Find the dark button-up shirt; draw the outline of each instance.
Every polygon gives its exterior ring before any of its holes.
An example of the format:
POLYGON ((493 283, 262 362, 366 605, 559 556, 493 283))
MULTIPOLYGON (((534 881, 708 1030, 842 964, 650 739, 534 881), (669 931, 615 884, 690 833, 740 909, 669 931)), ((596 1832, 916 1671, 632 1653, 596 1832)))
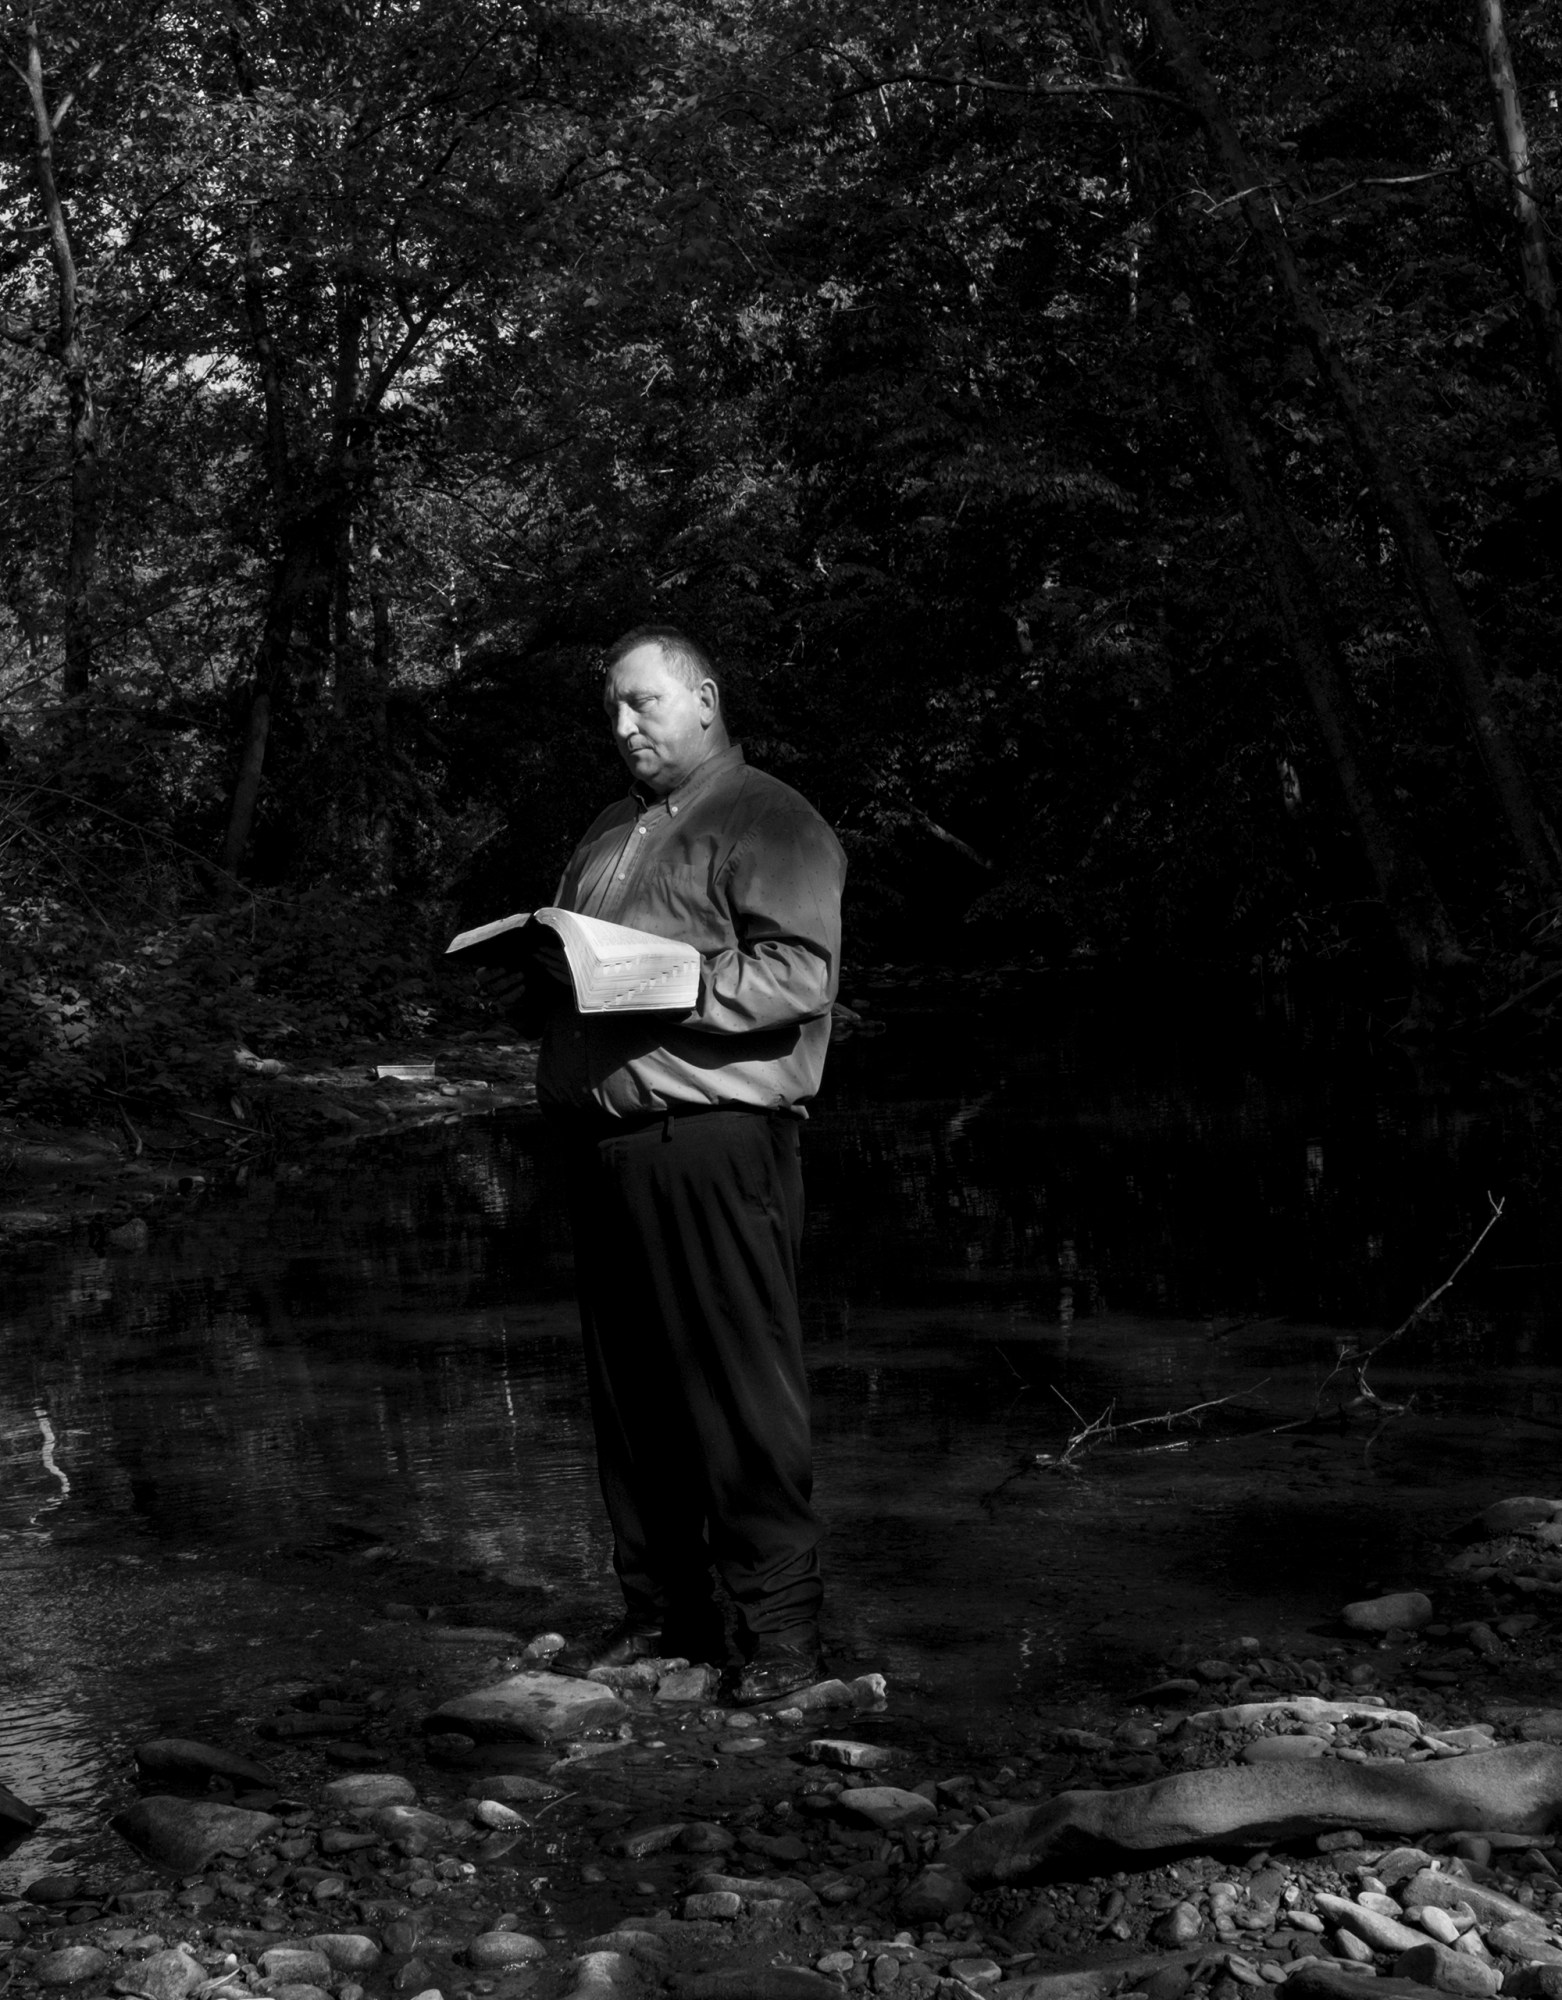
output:
POLYGON ((795 790, 747 765, 736 745, 713 755, 663 799, 632 793, 599 816, 571 857, 554 900, 558 906, 690 943, 701 953, 700 992, 693 1011, 583 1016, 567 1005, 554 1008, 545 1026, 537 1086, 541 1103, 626 1117, 709 1105, 743 1105, 798 1112, 819 1088, 839 973, 840 905, 846 859, 831 828, 795 790))

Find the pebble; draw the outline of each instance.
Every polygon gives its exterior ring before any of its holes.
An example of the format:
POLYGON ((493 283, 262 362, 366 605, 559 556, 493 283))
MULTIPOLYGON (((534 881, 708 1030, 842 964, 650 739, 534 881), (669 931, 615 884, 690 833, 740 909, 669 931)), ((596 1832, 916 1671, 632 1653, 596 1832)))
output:
POLYGON ((824 1974, 844 1979, 855 1970, 856 1961, 851 1951, 837 1950, 823 1955, 815 1962, 816 1970, 824 1974))
POLYGON ((114 1982, 115 1991, 147 1995, 147 2000, 181 2000, 208 1979, 207 1969, 188 1951, 179 1945, 169 1949, 155 1951, 138 1965, 133 1972, 123 1975, 114 1982))
POLYGON ((887 1831, 936 1816, 937 1809, 933 1801, 918 1793, 891 1786, 859 1788, 842 1794, 836 1804, 837 1813, 843 1818, 887 1831))
POLYGON ((1415 1630, 1431 1622, 1434 1615, 1433 1603, 1423 1592, 1410 1591, 1385 1594, 1375 1598, 1356 1601, 1343 1606, 1341 1619, 1351 1629, 1378 1633, 1415 1630))
POLYGON ((473 1809, 473 1816, 477 1823, 489 1828, 502 1829, 521 1827, 529 1824, 522 1815, 501 1801, 486 1798, 479 1801, 473 1809))
POLYGON ((1456 1944, 1460 1935, 1460 1928, 1448 1911, 1435 1906, 1420 1906, 1407 1912, 1407 1917, 1416 1922, 1436 1941, 1450 1948, 1456 1944))
POLYGON ((952 1961, 949 1967, 951 1975, 969 1986, 979 1988, 997 1984, 1002 1978, 1002 1970, 994 1960, 983 1956, 952 1961))
POLYGON ((291 1946, 278 1946, 263 1952, 258 1963, 268 1983, 307 1984, 319 1987, 328 1987, 332 1981, 333 1971, 331 1960, 321 1951, 291 1946))
POLYGON ((718 1740, 715 1747, 720 1754, 747 1754, 763 1750, 768 1747, 769 1739, 761 1734, 729 1736, 718 1740))
POLYGON ((323 1955, 337 1972, 361 1972, 371 1970, 379 1963, 383 1954, 373 1939, 361 1933, 329 1933, 312 1936, 309 1940, 311 1947, 323 1955))
POLYGON ((888 1746, 869 1744, 847 1739, 818 1738, 805 1745, 804 1755, 812 1762, 847 1769, 875 1769, 897 1761, 897 1752, 888 1746))
POLYGON ((1466 2000, 1482 2000, 1501 1991, 1502 1977, 1496 1968, 1433 1940, 1429 1939, 1403 1953, 1394 1961, 1394 1976, 1410 1979, 1444 1993, 1466 1996, 1466 2000))

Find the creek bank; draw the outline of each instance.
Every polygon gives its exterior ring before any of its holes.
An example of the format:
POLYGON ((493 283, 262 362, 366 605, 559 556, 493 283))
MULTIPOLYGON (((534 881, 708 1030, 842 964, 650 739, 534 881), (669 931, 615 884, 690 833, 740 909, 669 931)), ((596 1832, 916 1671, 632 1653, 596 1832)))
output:
MULTIPOLYGON (((1000 2000, 1229 2000, 1283 1985, 1290 2000, 1345 2000, 1369 1978, 1385 1994, 1562 1996, 1562 1884, 1552 1823, 1562 1811, 1561 1637, 1549 1591, 1559 1503, 1513 1527, 1474 1534, 1428 1591, 1434 1616, 1372 1636, 1347 1624, 1304 1657, 1242 1638, 1164 1662, 1163 1676, 1115 1711, 1100 1704, 1034 1727, 1006 1759, 960 1758, 896 1735, 893 1690, 873 1674, 822 1684, 765 1710, 730 1710, 675 1662, 598 1675, 595 1717, 559 1731, 548 1669, 559 1635, 453 1625, 442 1672, 385 1686, 360 1673, 290 1692, 239 1741, 205 1745, 192 1733, 141 1745, 143 1799, 109 1832, 41 1854, 20 1895, 0 1903, 0 1977, 18 2000, 57 1991, 166 2000, 418 2000, 609 2000, 666 1989, 678 2000, 822 2000, 846 1990, 952 2000, 996 1992, 1000 2000), (1187 1776, 1217 1797, 1291 1798, 1326 1771, 1365 1823, 1288 1824, 1283 1841, 1261 1819, 1150 1824, 1146 1797, 1187 1776), (1102 1803, 1140 1838, 1023 1854, 1036 1820, 1068 1797, 1102 1803), (545 1721, 526 1739, 464 1732, 453 1695, 492 1696, 491 1671, 528 1687, 545 1721), (1374 1798, 1411 1797, 1434 1820, 1434 1828, 1381 1830, 1374 1798), (1254 1755, 1265 1745, 1307 1743, 1302 1759, 1254 1755)), ((381 1607, 388 1628, 443 1630, 397 1599, 381 1607)))
POLYGON ((224 1187, 244 1184, 252 1170, 280 1158, 297 1159, 316 1149, 535 1104, 536 1045, 515 1041, 512 1031, 478 1029, 425 1048, 364 1046, 343 1062, 261 1059, 236 1049, 225 1096, 212 1095, 197 1104, 170 1103, 151 1112, 135 1105, 91 1128, 59 1128, 0 1114, 0 1260, 77 1232, 107 1251, 133 1255, 147 1248, 155 1231, 224 1187))

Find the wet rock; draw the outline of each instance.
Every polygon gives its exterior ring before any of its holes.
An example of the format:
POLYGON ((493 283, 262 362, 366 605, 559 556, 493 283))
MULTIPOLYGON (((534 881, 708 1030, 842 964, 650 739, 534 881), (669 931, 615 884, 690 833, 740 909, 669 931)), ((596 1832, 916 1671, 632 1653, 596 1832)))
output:
POLYGON ((718 1891, 693 1893, 685 1897, 682 1906, 682 1916, 689 1921, 735 1921, 742 1913, 742 1898, 734 1892, 718 1891))
POLYGON ((931 1800, 918 1793, 891 1786, 873 1786, 842 1793, 836 1804, 836 1811, 843 1819, 889 1831, 936 1816, 937 1808, 931 1800))
POLYGON ((848 1769, 877 1769, 900 1760, 900 1754, 889 1746, 864 1743, 850 1739, 818 1738, 806 1744, 804 1753, 809 1760, 822 1765, 848 1769))
POLYGON ((423 1724, 427 1731, 459 1729, 481 1741, 524 1741, 549 1745, 590 1728, 614 1725, 628 1714, 626 1707, 609 1689, 590 1681, 535 1670, 523 1672, 442 1704, 423 1724))
POLYGON ((485 1799, 511 1804, 531 1802, 544 1802, 560 1797, 560 1788, 523 1774, 507 1773, 491 1773, 484 1776, 481 1781, 485 1799))
POLYGON ((684 1827, 675 1844, 682 1853, 726 1853, 736 1845, 735 1836, 726 1828, 710 1822, 697 1822, 684 1827))
POLYGON ((325 1957, 336 1972, 358 1974, 371 1970, 378 1965, 383 1955, 380 1946, 371 1938, 361 1933, 329 1933, 313 1935, 309 1940, 311 1948, 325 1957))
POLYGON ((62 1874, 41 1876, 33 1879, 23 1893, 27 1901, 43 1906, 57 1906, 83 1902, 86 1898, 87 1885, 83 1877, 62 1874))
POLYGON ((113 1961, 108 1953, 92 1946, 74 1945, 47 1953, 34 1964, 31 1976, 42 1986, 66 1986, 97 1977, 111 1968, 113 1961))
POLYGON ((659 1703, 692 1703, 708 1701, 715 1693, 720 1677, 718 1670, 711 1665, 691 1665, 662 1674, 657 1682, 654 1700, 659 1703))
POLYGON ((1373 2000, 1426 2000, 1427 1988, 1409 1980, 1390 1976, 1364 1977, 1361 1971, 1353 1971, 1314 1959, 1300 1965, 1292 1971, 1278 1990, 1282 2000, 1362 2000, 1365 1993, 1373 2000))
POLYGON ((1239 1753, 1240 1761, 1250 1764, 1303 1761, 1321 1757, 1328 1746, 1322 1738, 1309 1735, 1290 1736, 1263 1736, 1245 1745, 1239 1753))
POLYGON ((643 1976, 640 1968, 627 1953, 609 1948, 580 1953, 575 1964, 575 1983, 571 1991, 570 2000, 575 1996, 609 1995, 639 1985, 643 1976))
POLYGON ((331 1963, 325 1954, 316 1950, 294 1946, 276 1946, 262 1952, 258 1961, 260 1970, 269 1984, 307 1984, 320 1987, 329 1987, 333 1976, 331 1963))
POLYGON ((114 1990, 121 1993, 146 1995, 148 2000, 183 2000, 210 1977, 206 1969, 185 1947, 176 1946, 152 1954, 114 1982, 114 1990))
POLYGON ((1562 1500, 1539 1496, 1514 1496, 1494 1503, 1479 1514, 1474 1525, 1489 1538, 1521 1531, 1551 1522, 1562 1510, 1562 1500))
POLYGON ((281 1829, 281 1822, 271 1814, 251 1811, 218 1801, 187 1799, 169 1795, 154 1795, 139 1801, 110 1821, 114 1831, 152 1861, 178 1875, 197 1874, 219 1855, 243 1856, 262 1838, 281 1829))
POLYGON ((1340 1614, 1343 1621, 1350 1629, 1376 1633, 1417 1630, 1431 1622, 1435 1614, 1431 1600, 1422 1592, 1408 1591, 1392 1593, 1370 1599, 1355 1601, 1344 1606, 1340 1614))
POLYGON ((321 1798, 332 1807, 363 1810, 414 1804, 417 1798, 416 1787, 406 1778, 398 1774, 364 1772, 333 1780, 322 1788, 321 1798))
POLYGON ((1517 2000, 1562 2000, 1562 1966, 1543 1964, 1526 1964, 1510 1971, 1504 1976, 1502 1990, 1504 1994, 1517 1996, 1517 2000))
POLYGON ((439 1814, 411 1805, 395 1804, 379 1808, 373 1813, 371 1822, 382 1838, 387 1841, 422 1839, 432 1843, 448 1843, 457 1833, 451 1823, 439 1814))
POLYGON ((267 1789, 276 1782, 270 1773, 253 1761, 197 1740, 163 1736, 137 1745, 133 1754, 141 1776, 176 1783, 203 1784, 212 1777, 228 1780, 235 1784, 267 1789))
POLYGON ((328 1989, 310 1982, 275 1981, 268 1984, 267 1991, 271 2000, 332 2000, 328 1989))
MULTIPOLYGON (((1158 1991, 1170 2000, 1170 1992, 1186 1990, 1189 1968, 1202 1954, 1158 1955, 1135 1956, 1080 1970, 1027 1975, 1007 1980, 992 1990, 1000 2000, 1106 2000, 1118 1993, 1158 1991)), ((1373 2000, 1382 2000, 1374 1987, 1373 2000)))
POLYGON ((473 1807, 473 1818, 477 1824, 489 1829, 509 1831, 527 1826, 529 1823, 523 1815, 510 1806, 496 1800, 482 1799, 473 1807))
POLYGON ((1520 1736, 1528 1740, 1562 1740, 1562 1710, 1552 1709, 1536 1709, 1525 1712, 1515 1719, 1520 1736))
POLYGON ((1042 1866, 1064 1867, 1109 1848, 1134 1853, 1222 1844, 1261 1846, 1337 1830, 1404 1833, 1488 1826, 1527 1832, 1544 1831, 1562 1801, 1562 1748, 1524 1743, 1478 1755, 1417 1763, 1351 1763, 1338 1760, 1194 1770, 1118 1791, 1069 1791, 1039 1806, 1002 1814, 963 1834, 942 1859, 974 1882, 1012 1881, 1042 1866))
POLYGON ((972 1889, 965 1877, 935 1862, 922 1870, 902 1894, 897 1905, 900 1916, 907 1922, 929 1924, 938 1922, 967 1908, 972 1898, 972 1889))
POLYGON ((752 1754, 768 1749, 770 1739, 760 1734, 747 1734, 719 1738, 714 1748, 721 1754, 752 1754))
POLYGON ((780 1901, 811 1904, 817 1901, 816 1892, 806 1883, 795 1878, 745 1878, 707 1871, 697 1876, 692 1886, 700 1894, 735 1894, 743 1901, 780 1901))
POLYGON ((997 1985, 1002 1977, 1002 1971, 997 1962, 989 1958, 975 1957, 952 1961, 949 1966, 949 1974, 969 1988, 980 1990, 997 1985))
POLYGON ((1461 1934, 1459 1926, 1448 1912, 1433 1905, 1418 1908, 1413 1913, 1421 1928, 1436 1941, 1450 1947, 1456 1945, 1461 1934))
POLYGON ((642 1859, 663 1851, 675 1844, 686 1830, 684 1822, 673 1822, 621 1833, 611 1837, 604 1850, 611 1855, 633 1859, 642 1859))
POLYGON ((536 1636, 525 1647, 520 1657, 526 1666, 545 1665, 564 1650, 568 1642, 564 1635, 554 1632, 548 1632, 536 1636))
POLYGON ((7 1841, 30 1833, 42 1822, 43 1815, 40 1809, 16 1795, 4 1785, 0 1785, 0 1841, 7 1841))
POLYGON ((476 1971, 502 1971, 547 1957, 547 1946, 538 1939, 520 1931, 495 1931, 480 1934, 467 1946, 465 1955, 468 1964, 476 1971))
POLYGON ((1281 1721, 1300 1722, 1320 1731, 1322 1725, 1372 1726, 1393 1725, 1420 1732, 1420 1719, 1410 1711, 1370 1707, 1363 1703, 1302 1695, 1258 1702, 1245 1702, 1218 1709, 1195 1712, 1186 1719, 1188 1729, 1230 1731, 1266 1727, 1281 1721))

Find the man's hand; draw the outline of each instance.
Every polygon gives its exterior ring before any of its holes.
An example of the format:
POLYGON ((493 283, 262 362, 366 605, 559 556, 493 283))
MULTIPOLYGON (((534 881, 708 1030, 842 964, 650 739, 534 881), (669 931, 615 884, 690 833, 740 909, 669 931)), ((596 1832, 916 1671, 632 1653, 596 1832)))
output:
POLYGON ((517 1008, 524 1002, 527 991, 527 976, 524 970, 489 966, 477 968, 477 980, 486 998, 508 1011, 517 1008))
POLYGON ((519 1009, 529 996, 536 1001, 552 1001, 560 997, 552 989, 559 986, 573 998, 573 984, 563 944, 552 934, 531 949, 524 967, 479 967, 477 976, 485 996, 509 1012, 519 1009))

